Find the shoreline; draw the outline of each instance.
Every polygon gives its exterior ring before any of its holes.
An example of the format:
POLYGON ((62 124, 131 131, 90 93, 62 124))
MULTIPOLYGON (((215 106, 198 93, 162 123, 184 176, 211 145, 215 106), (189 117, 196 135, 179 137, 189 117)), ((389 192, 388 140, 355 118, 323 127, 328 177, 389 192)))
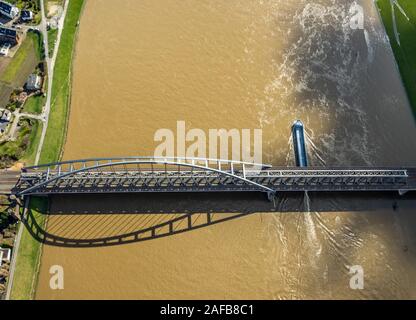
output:
MULTIPOLYGON (((58 159, 62 159, 65 149, 68 133, 69 121, 71 113, 72 96, 73 80, 73 74, 74 64, 76 57, 77 50, 76 49, 78 41, 79 33, 79 26, 78 24, 74 38, 71 59, 70 69, 69 82, 69 94, 67 104, 67 109, 65 117, 66 118, 65 123, 63 135, 63 139, 61 147, 60 147, 58 159)), ((78 20, 79 24, 83 15, 85 7, 86 0, 82 0, 82 5, 78 16, 78 20)))
MULTIPOLYGON (((60 129, 63 130, 63 141, 60 150, 56 149, 55 152, 59 152, 58 158, 62 157, 64 153, 65 146, 65 142, 67 138, 69 119, 71 112, 71 103, 72 81, 72 69, 74 66, 74 59, 76 58, 75 49, 77 42, 77 38, 75 37, 74 42, 73 50, 71 58, 72 60, 70 70, 68 76, 68 87, 69 95, 64 97, 67 101, 66 110, 64 113, 66 119, 65 121, 66 125, 60 129)), ((43 265, 41 262, 48 254, 48 247, 43 247, 42 243, 39 243, 40 248, 39 263, 34 267, 37 267, 37 276, 39 276, 39 268, 43 268, 43 272, 48 273, 48 268, 47 262, 43 261, 43 265), (42 250, 45 249, 45 253, 42 258, 42 250)), ((33 298, 37 298, 35 297, 40 294, 35 289, 40 291, 39 286, 36 279, 33 282, 33 287, 34 293, 33 298), (35 287, 38 286, 38 288, 35 287)), ((52 225, 52 220, 49 221, 50 225, 52 225)), ((45 223, 48 224, 48 220, 46 219, 45 223)), ((381 23, 384 24, 381 19, 381 23)), ((305 230, 309 232, 309 229, 305 230)), ((392 57, 395 58, 395 56, 392 57)), ((67 93, 67 91, 64 92, 67 93)))
MULTIPOLYGON (((393 22, 391 16, 391 10, 382 10, 391 5, 384 0, 374 0, 373 2, 376 8, 380 21, 388 40, 391 53, 393 54, 395 65, 399 74, 407 98, 415 121, 416 123, 416 89, 412 89, 412 77, 407 75, 405 71, 407 69, 412 69, 412 67, 408 65, 407 56, 403 49, 407 47, 410 51, 412 49, 407 41, 402 41, 401 45, 397 44, 394 34, 392 34, 393 22)), ((403 14, 397 10, 395 10, 396 16, 403 14)), ((416 83, 413 79, 413 87, 416 88, 416 83)), ((400 23, 397 23, 399 28, 400 23)), ((412 14, 409 15, 413 18, 412 14)))
POLYGON ((57 161, 62 156, 64 145, 66 139, 67 127, 69 120, 72 84, 72 78, 73 58, 74 60, 79 27, 78 22, 81 18, 86 0, 71 0, 68 5, 68 12, 64 24, 64 28, 62 32, 62 38, 60 46, 58 50, 57 59, 54 70, 53 87, 51 98, 51 108, 49 124, 46 133, 44 143, 40 157, 40 163, 48 163, 57 161), (62 84, 60 87, 56 84, 62 84))
MULTIPOLYGON (((54 70, 53 85, 51 95, 52 106, 50 114, 51 122, 49 122, 40 156, 41 162, 47 161, 46 158, 59 159, 63 154, 69 120, 72 85, 72 73, 79 28, 79 22, 81 18, 86 1, 84 0, 73 0, 68 2, 68 12, 65 18, 61 42, 57 54, 57 58, 54 70), (57 136, 61 137, 56 145, 54 142, 57 136), (56 85, 62 83, 63 85, 59 87, 56 85), (62 82, 62 77, 66 80, 62 82)), ((19 299, 29 300, 30 299, 35 299, 39 273, 41 266, 43 244, 32 237, 21 222, 20 228, 22 233, 22 240, 19 244, 20 250, 16 252, 16 262, 19 258, 24 260, 17 264, 16 263, 15 276, 12 280, 12 286, 8 295, 12 300, 19 299)), ((44 215, 45 204, 48 202, 41 199, 40 204, 41 210, 34 210, 38 215, 43 225, 47 225, 47 219, 44 215)), ((37 199, 31 199, 29 206, 29 210, 33 210, 32 205, 32 201, 37 199)))

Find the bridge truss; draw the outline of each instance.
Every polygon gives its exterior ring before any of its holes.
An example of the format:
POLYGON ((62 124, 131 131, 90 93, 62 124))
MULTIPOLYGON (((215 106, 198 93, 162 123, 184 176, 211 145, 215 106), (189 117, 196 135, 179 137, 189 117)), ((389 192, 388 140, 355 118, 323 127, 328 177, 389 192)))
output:
POLYGON ((149 192, 209 192, 248 191, 265 192, 272 196, 279 191, 398 191, 402 193, 416 189, 416 169, 402 168, 280 168, 267 165, 225 160, 192 158, 126 157, 128 158, 106 158, 69 161, 24 168, 17 184, 13 190, 14 194, 18 196, 64 194, 93 193, 126 193, 149 192))

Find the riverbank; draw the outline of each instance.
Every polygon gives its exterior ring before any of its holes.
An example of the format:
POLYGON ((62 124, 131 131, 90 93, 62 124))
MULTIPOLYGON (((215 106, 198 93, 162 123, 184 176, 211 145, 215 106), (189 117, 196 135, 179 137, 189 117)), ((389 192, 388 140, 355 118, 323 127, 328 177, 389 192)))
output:
POLYGON ((377 0, 377 5, 380 10, 381 16, 393 50, 400 72, 406 90, 415 116, 416 116, 416 58, 416 7, 413 1, 400 1, 400 5, 404 10, 409 20, 400 12, 399 8, 395 7, 396 22, 400 40, 400 46, 397 41, 394 30, 394 22, 392 16, 392 11, 390 3, 390 0, 377 0))
MULTIPOLYGON (((11 300, 24 300, 33 299, 35 292, 41 255, 42 244, 35 240, 31 234, 27 230, 24 224, 20 223, 19 228, 25 228, 18 231, 21 232, 21 237, 17 255, 16 258, 16 266, 13 277, 14 279, 10 297, 11 300)), ((38 224, 42 226, 45 224, 46 218, 44 214, 47 209, 47 201, 40 198, 31 198, 28 208, 38 224)), ((23 216, 24 207, 21 210, 21 216, 23 216)))
MULTIPOLYGON (((41 164, 57 160, 60 156, 65 139, 67 118, 69 111, 71 87, 71 73, 79 19, 83 8, 84 0, 71 0, 69 3, 62 33, 61 40, 54 70, 53 83, 51 99, 51 109, 49 122, 40 159, 41 164)), ((22 234, 19 251, 16 258, 16 266, 14 280, 11 295, 11 300, 20 299, 33 299, 36 289, 37 279, 42 251, 42 244, 32 237, 26 228, 21 224, 22 234)), ((46 222, 46 218, 44 214, 47 208, 47 202, 41 199, 33 199, 29 206, 32 211, 34 217, 40 226, 44 226, 46 222)))
POLYGON ((60 158, 62 152, 65 139, 70 103, 72 72, 72 65, 79 20, 84 4, 84 0, 73 0, 69 2, 67 14, 66 16, 56 63, 54 70, 53 87, 51 98, 51 110, 49 118, 49 122, 40 159, 40 163, 48 163, 56 161, 60 158))

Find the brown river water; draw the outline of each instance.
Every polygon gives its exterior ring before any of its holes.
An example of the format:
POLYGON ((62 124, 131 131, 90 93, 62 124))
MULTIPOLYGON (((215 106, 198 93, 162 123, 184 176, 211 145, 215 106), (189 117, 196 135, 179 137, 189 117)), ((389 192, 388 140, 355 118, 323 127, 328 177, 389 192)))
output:
MULTIPOLYGON (((74 68, 72 101, 68 135, 64 153, 65 159, 112 156, 152 155, 157 145, 152 137, 160 127, 175 130, 177 121, 186 121, 187 128, 263 129, 263 162, 278 165, 294 165, 290 137, 290 127, 294 120, 301 119, 307 127, 310 162, 317 166, 402 166, 416 165, 416 125, 387 39, 373 1, 357 1, 364 9, 364 29, 351 29, 349 12, 352 2, 345 0, 288 1, 278 0, 125 0, 121 2, 106 0, 88 0, 81 21, 74 68)), ((136 298, 180 299, 185 298, 223 299, 360 298, 416 298, 416 200, 411 196, 368 194, 280 195, 274 204, 256 194, 145 195, 56 197, 51 200, 47 232, 70 241, 66 245, 44 245, 36 299, 136 298), (175 229, 186 231, 187 222, 180 218, 190 212, 194 227, 203 224, 207 212, 212 212, 214 221, 229 217, 235 219, 156 239, 155 235, 164 233, 163 221, 178 219, 175 229), (64 290, 52 290, 49 285, 50 269, 54 264, 64 267, 64 290), (365 283, 363 290, 351 290, 349 268, 355 265, 363 266, 365 283), (155 231, 146 241, 126 240, 122 237, 153 226, 155 231), (120 236, 118 241, 103 246, 93 245, 97 239, 120 236), (89 248, 76 246, 77 239, 93 239, 89 248)))

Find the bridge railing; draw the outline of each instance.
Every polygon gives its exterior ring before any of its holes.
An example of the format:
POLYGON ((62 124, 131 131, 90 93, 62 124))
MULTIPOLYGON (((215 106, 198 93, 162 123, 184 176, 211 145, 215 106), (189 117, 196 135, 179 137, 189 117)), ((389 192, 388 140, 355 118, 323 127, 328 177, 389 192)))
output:
POLYGON ((104 192, 131 192, 192 191, 261 191, 273 194, 277 191, 282 191, 358 190, 403 190, 416 189, 416 181, 413 174, 409 179, 409 170, 405 168, 367 168, 363 167, 349 168, 291 168, 273 167, 269 165, 218 159, 183 158, 127 157, 122 158, 106 158, 69 161, 30 167, 23 169, 19 183, 16 189, 16 194, 23 195, 40 193, 79 192, 91 192, 95 191, 104 192))

